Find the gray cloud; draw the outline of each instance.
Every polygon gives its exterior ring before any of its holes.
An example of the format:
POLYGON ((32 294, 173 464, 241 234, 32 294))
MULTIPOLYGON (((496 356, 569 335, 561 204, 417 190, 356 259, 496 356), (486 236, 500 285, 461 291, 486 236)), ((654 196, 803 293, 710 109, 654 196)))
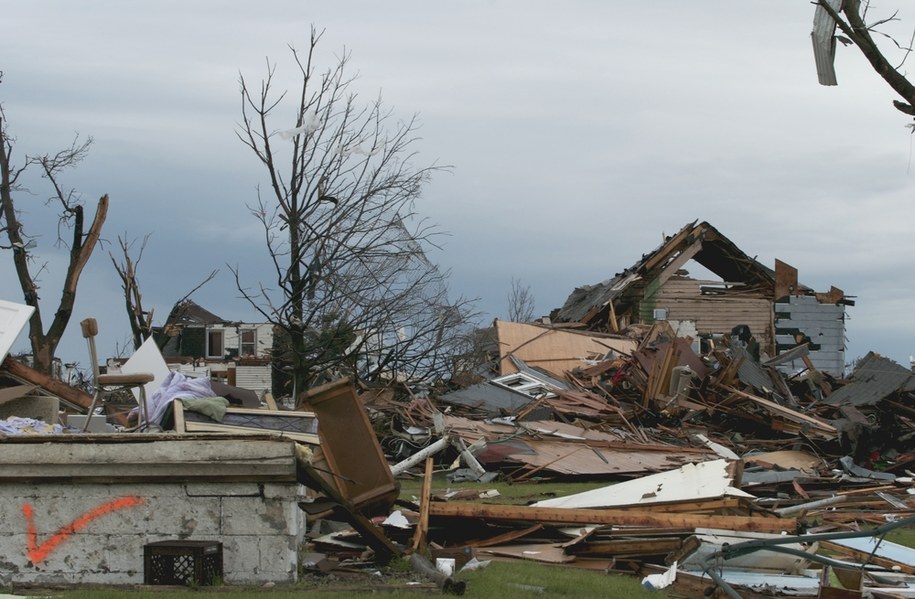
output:
MULTIPOLYGON (((837 88, 817 86, 809 37, 813 8, 806 3, 667 2, 646 3, 475 1, 457 3, 340 1, 268 2, 258 6, 236 1, 125 3, 119 1, 72 3, 37 0, 8 4, 0 28, 0 55, 5 76, 0 95, 22 149, 48 151, 67 145, 76 130, 97 140, 89 160, 66 179, 90 201, 107 192, 113 200, 105 237, 154 231, 140 274, 145 298, 159 315, 214 267, 224 273, 195 297, 211 310, 227 318, 251 318, 223 264, 238 264, 254 284, 265 259, 257 226, 246 210, 264 176, 233 134, 239 116, 238 73, 259 81, 268 57, 277 63, 280 86, 297 86, 286 44, 305 46, 310 23, 327 29, 321 55, 328 66, 347 47, 365 100, 381 94, 403 119, 419 111, 423 125, 419 161, 454 165, 453 173, 436 175, 417 208, 451 233, 434 257, 453 272, 452 291, 481 298, 481 307, 491 316, 503 313, 512 276, 531 286, 543 314, 560 304, 574 286, 609 278, 692 219, 707 220, 765 264, 779 258, 798 267, 804 282, 822 290, 833 284, 860 298, 849 322, 850 357, 874 349, 902 362, 912 350, 912 324, 904 308, 915 287, 902 276, 915 249, 908 227, 913 215, 912 140, 904 118, 890 107, 892 95, 852 48, 839 48, 837 88)), ((116 277, 102 251, 87 268, 77 315, 105 315, 101 349, 110 352, 126 331, 116 277)), ((84 353, 76 331, 62 351, 84 353)), ((0 298, 22 301, 14 286, 7 284, 0 298)), ((3 281, 15 281, 6 260, 0 260, 3 281)))

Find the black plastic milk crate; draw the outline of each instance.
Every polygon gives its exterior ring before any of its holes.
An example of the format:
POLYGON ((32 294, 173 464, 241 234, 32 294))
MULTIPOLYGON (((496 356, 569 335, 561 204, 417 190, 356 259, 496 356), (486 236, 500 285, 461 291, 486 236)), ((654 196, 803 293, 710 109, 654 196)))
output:
POLYGON ((172 585, 205 586, 221 583, 223 576, 223 551, 221 542, 213 541, 175 540, 149 543, 144 546, 144 583, 148 585, 172 585))

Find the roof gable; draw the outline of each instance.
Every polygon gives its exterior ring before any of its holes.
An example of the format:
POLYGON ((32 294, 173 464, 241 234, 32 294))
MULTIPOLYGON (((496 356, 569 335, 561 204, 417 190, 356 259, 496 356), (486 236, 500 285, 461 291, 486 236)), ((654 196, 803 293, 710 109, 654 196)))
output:
POLYGON ((622 295, 634 284, 641 281, 659 280, 663 283, 691 259, 726 281, 769 290, 774 289, 776 273, 739 249, 736 245, 708 223, 693 221, 675 234, 667 237, 659 247, 644 255, 633 265, 613 278, 598 284, 576 288, 570 295, 563 306, 552 315, 559 321, 587 321, 611 302, 622 295))

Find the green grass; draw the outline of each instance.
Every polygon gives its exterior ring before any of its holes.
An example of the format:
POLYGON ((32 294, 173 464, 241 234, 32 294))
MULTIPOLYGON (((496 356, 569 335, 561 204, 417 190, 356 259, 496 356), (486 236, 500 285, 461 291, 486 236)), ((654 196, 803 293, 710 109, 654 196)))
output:
POLYGON ((890 531, 885 538, 889 541, 915 549, 915 527, 911 526, 908 526, 904 528, 900 528, 890 531))
MULTIPOLYGON (((487 568, 467 573, 459 573, 455 578, 467 582, 465 596, 475 599, 525 599, 531 596, 581 598, 599 597, 661 599, 668 597, 663 592, 649 591, 641 586, 639 578, 617 574, 608 574, 567 567, 543 565, 531 562, 492 562, 487 568)), ((272 589, 260 588, 233 589, 229 586, 214 590, 170 590, 166 592, 95 589, 53 593, 49 595, 69 599, 117 599, 127 597, 134 599, 157 599, 166 594, 171 599, 244 599, 256 594, 268 599, 299 599, 304 595, 326 597, 346 597, 366 595, 381 595, 390 599, 411 598, 424 595, 443 596, 436 588, 430 589, 427 581, 417 575, 407 578, 425 583, 424 587, 415 591, 405 590, 403 575, 398 576, 402 581, 387 589, 383 583, 374 581, 367 574, 364 578, 348 580, 339 584, 324 582, 277 586, 272 589)))
MULTIPOLYGON (((432 491, 433 495, 444 496, 448 491, 467 490, 476 490, 481 492, 493 489, 499 492, 499 496, 488 499, 472 500, 494 503, 519 505, 552 498, 558 496, 566 496, 606 486, 613 483, 604 481, 594 482, 559 482, 535 480, 515 483, 501 482, 480 483, 474 482, 449 483, 443 475, 434 475, 433 480, 432 491)), ((408 501, 418 501, 422 490, 422 478, 400 480, 401 487, 400 498, 408 501)))
POLYGON ((474 597, 485 597, 511 599, 541 595, 545 597, 584 597, 657 598, 665 596, 661 593, 653 592, 642 587, 639 578, 632 576, 594 572, 566 566, 552 566, 522 562, 494 562, 486 569, 458 576, 467 581, 467 595, 474 597))

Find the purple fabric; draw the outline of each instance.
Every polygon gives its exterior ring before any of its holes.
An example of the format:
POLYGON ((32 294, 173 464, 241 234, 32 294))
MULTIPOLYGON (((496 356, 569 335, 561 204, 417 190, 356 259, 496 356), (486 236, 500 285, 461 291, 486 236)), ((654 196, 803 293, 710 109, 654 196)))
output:
POLYGON ((179 398, 192 398, 213 397, 217 395, 212 388, 208 377, 188 377, 176 371, 171 371, 148 401, 148 409, 150 422, 159 423, 171 402, 179 398))

